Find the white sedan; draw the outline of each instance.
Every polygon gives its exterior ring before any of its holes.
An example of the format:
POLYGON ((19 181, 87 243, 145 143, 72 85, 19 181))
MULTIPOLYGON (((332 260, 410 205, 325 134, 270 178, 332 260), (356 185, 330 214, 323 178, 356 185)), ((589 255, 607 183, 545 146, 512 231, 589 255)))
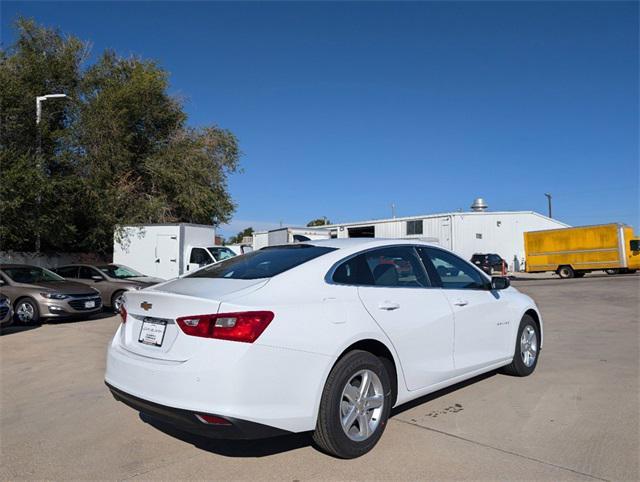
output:
POLYGON ((314 442, 325 452, 343 458, 356 458, 372 449, 384 431, 391 408, 482 373, 503 367, 510 375, 525 376, 534 372, 542 343, 542 318, 533 300, 510 286, 507 278, 492 278, 451 252, 431 244, 413 240, 335 239, 265 248, 212 265, 183 278, 138 291, 127 291, 120 325, 109 347, 105 380, 114 397, 140 411, 191 432, 222 438, 260 438, 295 432, 314 431, 314 442))

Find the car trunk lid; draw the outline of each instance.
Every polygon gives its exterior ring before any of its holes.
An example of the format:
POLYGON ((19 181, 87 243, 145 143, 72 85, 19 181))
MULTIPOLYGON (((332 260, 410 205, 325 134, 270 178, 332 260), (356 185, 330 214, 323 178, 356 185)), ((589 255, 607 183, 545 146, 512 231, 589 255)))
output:
POLYGON ((226 279, 184 278, 165 283, 157 287, 138 291, 127 291, 125 299, 125 305, 127 312, 127 320, 121 331, 121 344, 127 350, 141 356, 170 361, 186 361, 206 345, 211 344, 212 340, 185 335, 175 322, 178 317, 209 314, 216 314, 222 302, 242 295, 260 288, 266 284, 268 280, 244 280, 226 279))

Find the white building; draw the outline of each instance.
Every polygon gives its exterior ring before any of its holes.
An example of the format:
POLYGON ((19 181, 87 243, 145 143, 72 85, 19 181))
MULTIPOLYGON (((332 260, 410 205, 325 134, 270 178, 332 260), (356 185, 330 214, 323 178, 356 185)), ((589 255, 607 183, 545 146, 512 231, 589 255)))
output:
POLYGON ((440 245, 455 252, 468 261, 474 253, 496 253, 506 260, 510 270, 524 270, 524 232, 568 227, 567 224, 532 211, 516 211, 494 212, 486 211, 487 207, 482 199, 476 199, 471 212, 456 212, 336 224, 323 226, 331 231, 332 237, 344 238, 357 237, 424 239, 426 238, 437 239, 440 245))
POLYGON ((330 231, 323 226, 321 227, 283 227, 265 231, 258 231, 254 233, 252 245, 254 251, 262 248, 268 246, 322 239, 330 239, 330 231))

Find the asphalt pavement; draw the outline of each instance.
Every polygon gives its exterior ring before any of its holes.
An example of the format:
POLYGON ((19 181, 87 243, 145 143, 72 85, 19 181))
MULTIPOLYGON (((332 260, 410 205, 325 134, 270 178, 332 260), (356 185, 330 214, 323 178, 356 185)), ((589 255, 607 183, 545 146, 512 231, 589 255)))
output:
POLYGON ((346 461, 326 456, 313 448, 308 434, 251 442, 214 441, 184 434, 153 423, 111 397, 103 383, 106 347, 118 324, 118 317, 106 315, 85 321, 59 322, 36 327, 6 329, 0 337, 0 479, 251 479, 256 480, 355 479, 594 480, 639 480, 639 337, 640 275, 608 277, 588 276, 582 279, 561 280, 551 277, 514 280, 512 284, 537 300, 545 320, 545 343, 538 368, 531 377, 520 379, 493 372, 395 409, 382 440, 372 452, 358 459, 346 461))

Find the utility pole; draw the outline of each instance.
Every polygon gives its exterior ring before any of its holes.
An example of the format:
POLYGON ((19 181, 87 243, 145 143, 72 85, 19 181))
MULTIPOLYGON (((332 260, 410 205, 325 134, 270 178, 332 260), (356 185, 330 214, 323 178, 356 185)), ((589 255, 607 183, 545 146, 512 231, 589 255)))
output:
MULTIPOLYGON (((36 166, 38 174, 44 178, 42 158, 42 142, 40 125, 42 114, 42 102, 49 99, 62 98, 67 98, 67 94, 49 94, 36 97, 36 149, 36 166)), ((36 202, 36 234, 35 249, 37 256, 40 252, 41 248, 40 218, 41 198, 41 190, 42 186, 38 186, 36 202)))
POLYGON ((552 218, 552 195, 549 193, 545 193, 546 198, 547 196, 548 204, 548 217, 551 218, 552 218))
POLYGON ((391 206, 392 218, 396 219, 396 207, 394 203, 392 203, 391 206))

